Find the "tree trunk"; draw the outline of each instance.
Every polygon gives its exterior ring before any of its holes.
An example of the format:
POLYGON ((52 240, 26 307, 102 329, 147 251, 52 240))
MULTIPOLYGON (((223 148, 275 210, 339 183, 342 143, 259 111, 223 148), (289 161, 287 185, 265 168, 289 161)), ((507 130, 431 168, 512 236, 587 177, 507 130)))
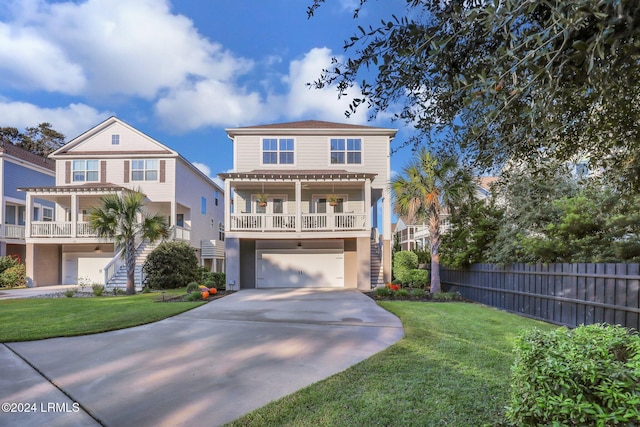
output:
POLYGON ((126 240, 125 247, 125 255, 127 275, 126 294, 129 295, 135 295, 135 242, 133 238, 131 238, 126 240))
POLYGON ((430 292, 433 294, 441 292, 440 273, 439 253, 440 237, 440 228, 439 211, 435 208, 429 220, 430 230, 429 229, 430 236, 431 269, 431 285, 430 292))

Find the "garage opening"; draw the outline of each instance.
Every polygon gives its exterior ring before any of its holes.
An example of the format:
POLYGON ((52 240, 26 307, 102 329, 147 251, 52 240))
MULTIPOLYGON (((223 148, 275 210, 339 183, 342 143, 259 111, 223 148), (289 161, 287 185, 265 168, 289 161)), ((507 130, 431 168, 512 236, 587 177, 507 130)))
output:
POLYGON ((344 287, 344 254, 342 249, 265 249, 256 251, 256 288, 294 287, 331 287, 340 288, 344 287))

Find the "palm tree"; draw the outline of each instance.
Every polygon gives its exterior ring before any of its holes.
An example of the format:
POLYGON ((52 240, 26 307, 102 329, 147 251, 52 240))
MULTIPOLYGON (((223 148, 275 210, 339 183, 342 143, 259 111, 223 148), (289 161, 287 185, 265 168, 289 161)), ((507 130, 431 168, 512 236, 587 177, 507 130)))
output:
POLYGON ((441 291, 440 280, 439 248, 441 239, 440 232, 440 216, 444 209, 451 212, 464 201, 473 198, 475 193, 474 178, 469 169, 461 167, 456 156, 446 155, 437 157, 422 147, 418 153, 418 157, 413 159, 403 170, 403 175, 396 176, 391 183, 395 204, 395 212, 400 216, 407 218, 410 224, 422 221, 428 220, 431 260, 431 293, 437 293, 441 291))
POLYGON ((90 208, 88 217, 91 228, 96 232, 99 237, 113 239, 117 248, 124 248, 123 257, 126 263, 127 273, 127 280, 126 293, 130 295, 135 294, 134 278, 135 268, 135 241, 138 236, 153 242, 169 236, 169 229, 166 218, 158 214, 150 215, 143 211, 144 201, 146 197, 140 190, 135 191, 127 191, 121 195, 117 194, 109 194, 102 197, 100 206, 90 208))

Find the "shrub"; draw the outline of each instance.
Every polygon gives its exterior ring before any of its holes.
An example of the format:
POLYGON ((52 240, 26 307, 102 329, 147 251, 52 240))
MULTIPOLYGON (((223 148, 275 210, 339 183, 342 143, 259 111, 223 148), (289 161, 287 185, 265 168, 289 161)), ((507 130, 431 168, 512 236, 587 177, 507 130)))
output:
POLYGON ((390 296, 392 292, 389 288, 385 287, 378 287, 376 288, 375 289, 375 295, 379 297, 386 297, 390 296))
POLYGON ((516 425, 596 425, 605 426, 617 424, 628 425, 640 425, 640 336, 620 326, 588 325, 571 330, 561 328, 548 332, 535 330, 524 332, 517 337, 515 347, 516 360, 512 370, 511 396, 506 414, 508 421, 516 425))
POLYGON ((198 261, 193 249, 189 244, 182 242, 163 242, 150 253, 143 267, 144 272, 147 276, 146 282, 148 286, 154 289, 169 289, 183 287, 189 283, 200 279, 201 271, 198 265, 198 261))
POLYGON ((3 271, 0 275, 0 286, 12 288, 13 287, 22 287, 26 286, 26 268, 24 264, 16 264, 9 267, 3 271))
POLYGON ((93 285, 92 286, 92 291, 95 297, 96 296, 102 296, 103 293, 105 288, 104 287, 104 286, 99 284, 95 284, 93 285))
POLYGON ((142 290, 142 293, 150 293, 151 291, 150 287, 149 286, 145 286, 142 290))
POLYGON ((432 295, 432 299, 436 301, 450 301, 454 300, 459 299, 459 297, 457 293, 453 292, 440 292, 432 295))
POLYGON ((199 284, 196 282, 191 282, 187 285, 186 290, 186 292, 189 293, 196 292, 194 291, 199 291, 199 284))
POLYGON ((424 288, 428 283, 429 272, 426 270, 416 269, 412 269, 405 273, 405 284, 411 287, 417 287, 424 288))
POLYGON ((182 299, 185 301, 200 301, 203 299, 203 295, 202 294, 200 291, 195 291, 190 293, 189 293, 182 299))
POLYGON ((226 277, 225 273, 221 272, 213 272, 212 275, 212 279, 214 283, 214 287, 219 290, 225 290, 226 288, 226 277))
POLYGON ((393 271, 395 278, 404 284, 406 281, 406 274, 411 270, 417 268, 418 264, 418 256, 414 252, 410 251, 401 251, 394 254, 393 263, 393 271))
POLYGON ((0 274, 4 272, 6 270, 10 268, 18 265, 21 264, 19 259, 15 257, 11 256, 1 256, 0 259, 0 274))
POLYGON ((70 298, 72 298, 75 294, 77 290, 78 289, 68 289, 64 291, 64 293, 65 297, 70 298))
POLYGON ((414 288, 409 290, 409 295, 413 298, 422 298, 425 296, 425 292, 424 289, 418 288, 414 288))
POLYGON ((399 297, 406 297, 410 294, 409 293, 406 289, 398 289, 395 293, 396 296, 399 297))

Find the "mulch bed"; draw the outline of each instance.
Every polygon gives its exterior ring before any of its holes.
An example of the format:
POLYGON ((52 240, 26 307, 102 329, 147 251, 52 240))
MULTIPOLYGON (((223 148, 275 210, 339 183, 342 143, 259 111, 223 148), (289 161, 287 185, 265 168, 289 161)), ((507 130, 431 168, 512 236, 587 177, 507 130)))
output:
POLYGON ((459 295, 458 295, 452 299, 434 299, 432 294, 426 292, 424 297, 419 297, 405 296, 405 297, 393 295, 389 296, 378 296, 375 291, 362 292, 364 294, 377 301, 404 301, 427 302, 473 302, 465 299, 459 295))
MULTIPOLYGON (((164 294, 164 297, 158 297, 157 302, 183 302, 183 297, 186 295, 173 295, 169 296, 164 294)), ((237 291, 230 291, 224 290, 226 291, 219 291, 214 295, 210 295, 205 301, 209 302, 217 299, 222 298, 228 295, 235 293, 237 291)))

